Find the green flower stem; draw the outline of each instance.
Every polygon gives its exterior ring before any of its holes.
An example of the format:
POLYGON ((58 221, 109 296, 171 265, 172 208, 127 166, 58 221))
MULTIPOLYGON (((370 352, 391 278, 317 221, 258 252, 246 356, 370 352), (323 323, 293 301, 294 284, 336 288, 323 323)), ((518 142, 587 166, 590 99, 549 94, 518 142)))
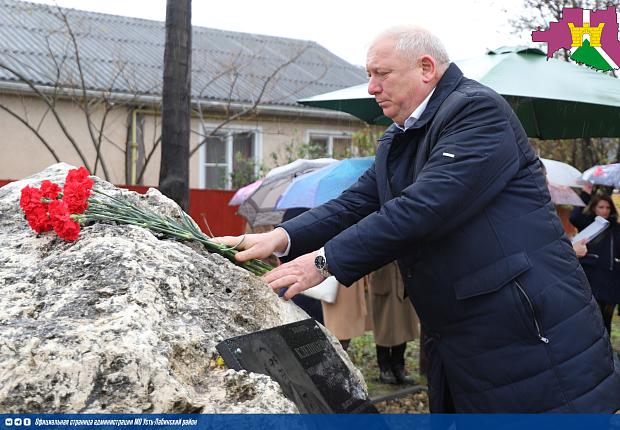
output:
POLYGON ((241 263, 235 260, 236 250, 225 245, 214 242, 200 230, 189 216, 179 208, 181 220, 177 221, 169 217, 160 215, 148 209, 138 207, 123 199, 110 195, 94 189, 91 191, 106 197, 106 199, 98 199, 92 196, 89 200, 89 207, 83 215, 75 215, 71 217, 82 223, 91 221, 114 222, 134 225, 158 232, 170 237, 182 240, 193 240, 202 243, 208 250, 219 254, 254 274, 260 276, 273 269, 273 267, 259 260, 252 260, 241 263))

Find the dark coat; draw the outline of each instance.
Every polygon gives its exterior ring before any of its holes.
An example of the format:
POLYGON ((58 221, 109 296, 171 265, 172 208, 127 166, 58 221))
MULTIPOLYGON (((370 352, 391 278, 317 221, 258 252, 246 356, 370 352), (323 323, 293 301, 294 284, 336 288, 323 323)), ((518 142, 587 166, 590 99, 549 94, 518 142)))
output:
POLYGON ((477 82, 465 78, 453 63, 443 76, 420 119, 405 133, 391 125, 381 139, 374 165, 343 195, 283 225, 291 237, 291 253, 298 256, 324 246, 330 271, 345 285, 397 258, 408 293, 431 340, 429 366, 431 411, 484 412, 610 412, 620 408, 620 362, 613 358, 608 337, 586 279, 554 209, 540 165, 515 114, 501 96, 477 82))
MULTIPOLYGON (((610 303, 620 303, 620 225, 613 217, 610 221, 610 227, 587 244, 588 253, 579 259, 589 281, 595 299, 610 303)), ((582 207, 575 207, 571 214, 570 221, 580 232, 594 221, 595 216, 591 214, 584 214, 582 207)), ((590 194, 582 193, 581 198, 587 204, 590 199, 590 194)))

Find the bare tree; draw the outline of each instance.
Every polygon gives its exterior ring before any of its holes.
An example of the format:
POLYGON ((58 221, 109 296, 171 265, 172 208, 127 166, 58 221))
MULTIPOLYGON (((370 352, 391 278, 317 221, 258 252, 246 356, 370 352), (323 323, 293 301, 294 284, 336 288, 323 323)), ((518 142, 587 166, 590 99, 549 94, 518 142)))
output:
MULTIPOLYGON (((276 85, 283 70, 287 67, 295 64, 304 53, 309 49, 309 45, 304 45, 293 52, 289 58, 284 59, 270 70, 267 75, 260 78, 256 83, 257 92, 251 101, 245 104, 233 103, 233 99, 239 77, 244 70, 252 68, 252 63, 238 52, 228 64, 209 65, 216 71, 212 77, 202 84, 199 90, 195 91, 196 95, 192 103, 192 115, 199 119, 199 127, 190 131, 200 137, 199 143, 190 150, 190 157, 194 155, 201 147, 207 143, 207 139, 216 135, 224 128, 231 123, 240 120, 257 117, 259 105, 266 103, 277 103, 280 99, 268 98, 267 93, 268 88, 276 85), (229 97, 216 107, 203 101, 208 98, 212 86, 221 84, 220 79, 231 78, 227 84, 229 97), (216 124, 209 127, 207 123, 207 115, 218 112, 218 119, 216 124)), ((143 176, 150 161, 159 148, 161 141, 161 135, 153 139, 154 144, 146 156, 145 161, 137 177, 137 182, 141 183, 143 176)), ((316 79, 301 86, 295 87, 289 95, 295 96, 305 89, 309 85, 322 79, 328 71, 328 65, 323 63, 322 72, 316 79)))
MULTIPOLYGON (((255 113, 260 103, 270 102, 273 103, 280 101, 276 99, 265 100, 265 95, 268 88, 276 83, 281 71, 293 64, 311 47, 307 44, 295 52, 292 56, 276 66, 264 80, 258 84, 259 90, 252 100, 246 105, 235 110, 232 107, 232 99, 240 69, 248 66, 241 64, 233 64, 227 67, 224 67, 222 73, 218 74, 214 79, 210 80, 202 90, 200 95, 202 95, 209 85, 219 78, 226 75, 233 76, 229 88, 229 95, 228 100, 223 108, 225 115, 225 119, 221 121, 218 125, 210 130, 208 134, 198 131, 197 133, 203 138, 198 145, 191 150, 190 155, 192 155, 201 148, 200 147, 206 143, 206 138, 216 135, 218 131, 231 122, 254 113, 255 113)), ((200 119, 203 131, 206 128, 204 107, 199 102, 194 110, 200 119)), ((322 73, 316 80, 320 80, 327 72, 326 64, 322 73)), ((294 90, 299 93, 306 87, 299 87, 294 90)))
MULTIPOLYGON (((61 27, 44 36, 48 58, 53 64, 54 75, 49 77, 51 84, 43 85, 37 83, 20 71, 30 66, 14 55, 7 55, 8 60, 0 60, 0 68, 8 72, 19 82, 23 84, 31 95, 44 102, 46 110, 42 117, 37 121, 31 119, 25 106, 20 112, 0 101, 0 110, 5 111, 25 126, 35 135, 56 161, 61 161, 52 145, 40 132, 45 117, 51 115, 63 134, 77 154, 82 164, 93 174, 97 174, 100 166, 105 180, 111 179, 106 160, 102 156, 102 146, 104 141, 113 142, 105 136, 106 123, 112 111, 122 106, 112 100, 112 94, 119 78, 124 77, 125 65, 119 61, 116 65, 116 69, 105 89, 93 91, 88 88, 81 58, 78 41, 64 10, 58 7, 48 9, 58 20, 61 27), (82 111, 95 156, 95 160, 89 160, 71 132, 58 107, 61 100, 70 101, 82 111), (59 51, 54 51, 49 39, 60 34, 66 36, 67 44, 59 51), (70 70, 77 70, 77 76, 71 74, 70 70), (100 117, 97 121, 94 113, 100 113, 100 117)), ((125 103, 130 104, 137 95, 126 97, 125 103)))

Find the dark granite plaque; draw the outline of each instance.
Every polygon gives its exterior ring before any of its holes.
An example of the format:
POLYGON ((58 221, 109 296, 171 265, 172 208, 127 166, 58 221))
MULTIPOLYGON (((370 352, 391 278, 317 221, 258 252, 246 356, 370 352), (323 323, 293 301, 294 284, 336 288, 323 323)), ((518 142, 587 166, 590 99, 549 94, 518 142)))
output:
POLYGON ((254 372, 267 375, 279 383, 285 395, 296 404, 301 413, 377 413, 376 408, 371 405, 365 391, 352 377, 351 373, 322 330, 313 319, 309 319, 225 340, 217 345, 217 349, 228 367, 237 370, 243 369, 254 372))

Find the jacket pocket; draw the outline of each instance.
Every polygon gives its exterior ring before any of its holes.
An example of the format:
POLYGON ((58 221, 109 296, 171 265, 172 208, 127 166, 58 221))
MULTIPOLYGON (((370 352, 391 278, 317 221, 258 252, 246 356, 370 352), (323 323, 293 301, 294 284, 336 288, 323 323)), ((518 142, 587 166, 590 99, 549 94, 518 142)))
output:
POLYGON ((515 279, 514 284, 521 298, 522 302, 526 308, 530 316, 531 321, 533 324, 538 340, 546 344, 550 343, 549 342, 548 338, 544 336, 538 317, 536 309, 533 301, 527 293, 523 287, 517 279, 515 279))
POLYGON ((454 287, 457 300, 462 300, 497 291, 512 280, 529 269, 531 264, 525 252, 515 253, 499 260, 459 279, 455 282, 454 287))

